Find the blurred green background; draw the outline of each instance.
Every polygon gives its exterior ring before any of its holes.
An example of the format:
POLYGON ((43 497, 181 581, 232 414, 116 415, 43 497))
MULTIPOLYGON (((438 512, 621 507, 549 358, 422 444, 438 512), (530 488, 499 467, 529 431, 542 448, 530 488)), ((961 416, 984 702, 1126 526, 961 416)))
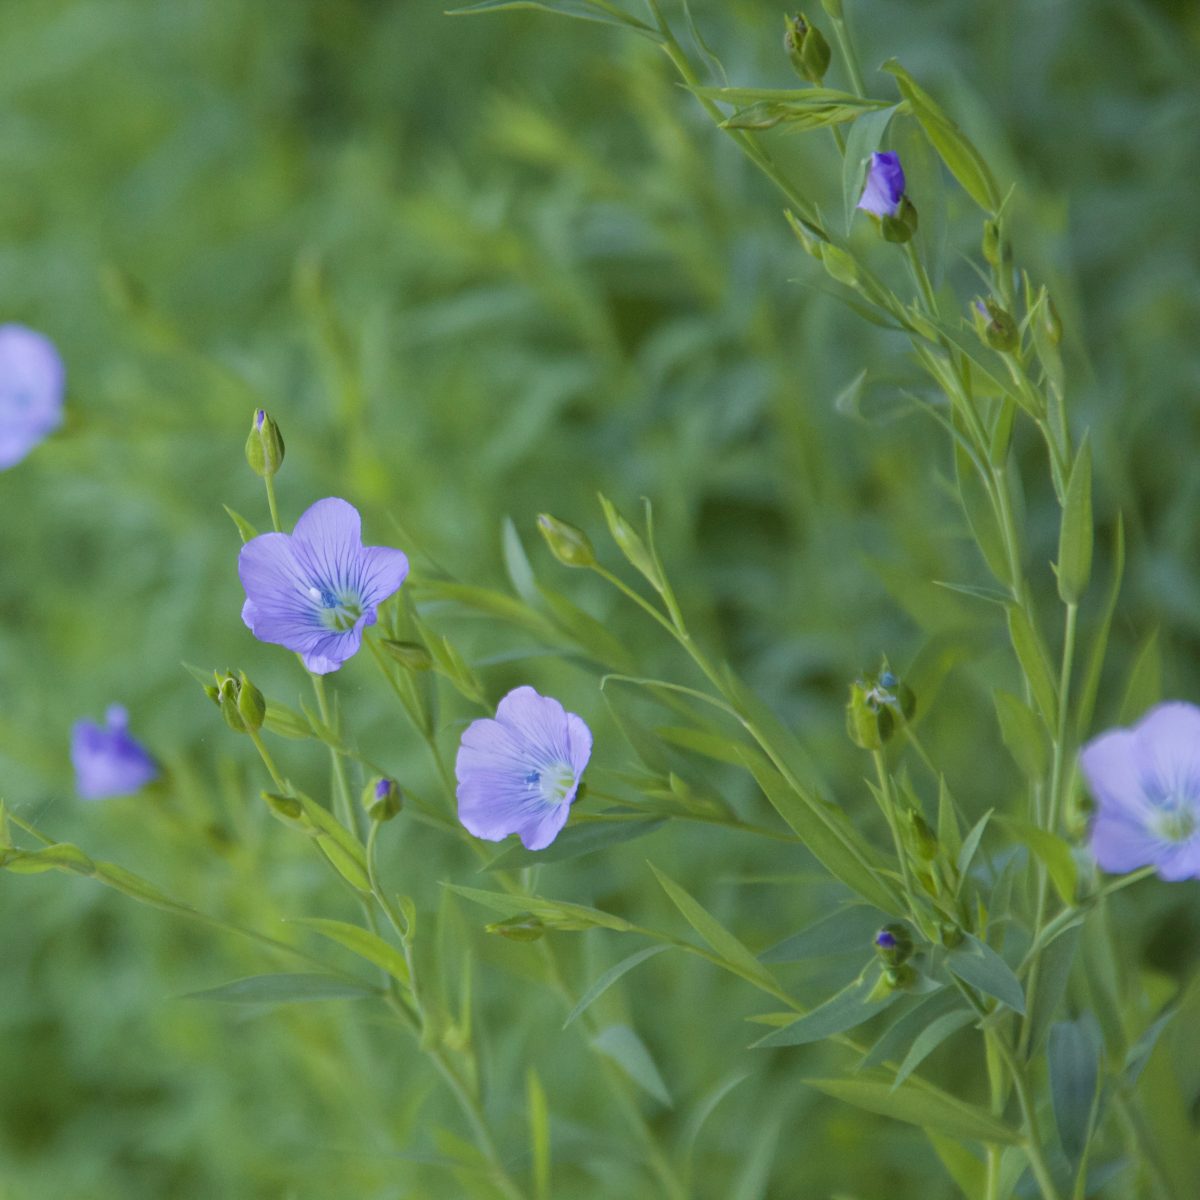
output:
MULTIPOLYGON (((241 458, 252 408, 265 405, 283 426, 289 453, 279 484, 286 525, 321 495, 343 495, 363 509, 368 542, 402 545, 422 570, 505 588, 500 521, 511 515, 540 576, 610 627, 641 672, 695 681, 636 611, 551 561, 532 529, 543 508, 601 535, 597 488, 631 514, 650 496, 665 560, 699 636, 734 665, 802 736, 832 793, 860 806, 862 763, 841 732, 846 682, 887 654, 917 682, 928 739, 969 813, 1009 802, 1020 785, 992 727, 988 687, 1015 680, 993 612, 929 581, 984 581, 946 482, 952 468, 940 433, 902 400, 925 385, 896 340, 843 310, 786 229, 779 198, 713 128, 651 45, 596 25, 525 13, 452 20, 426 0, 46 0, 0 6, 0 314, 53 336, 69 366, 68 427, 0 479, 0 795, 50 833, 143 873, 196 905, 277 933, 282 917, 343 912, 344 898, 256 801, 261 771, 179 664, 246 668, 268 693, 292 704, 301 690, 290 655, 255 643, 239 619, 238 538, 222 503, 267 526, 260 486, 241 458), (74 799, 66 751, 71 722, 117 701, 170 773, 170 784, 140 797, 87 806, 74 799), (856 411, 834 401, 865 365, 868 384, 856 411)), ((1116 719, 1136 652, 1159 656, 1163 695, 1200 697, 1199 228, 1200 10, 1189 0, 855 0, 847 5, 865 65, 896 55, 976 137, 1015 196, 1018 258, 1051 287, 1066 323, 1074 427, 1094 431, 1099 543, 1123 512, 1131 556, 1097 720, 1116 719)), ((0 877, 0 1197, 394 1197, 468 1194, 430 1158, 457 1117, 413 1047, 345 1002, 260 1014, 214 1012, 179 995, 273 966, 253 947, 57 876, 0 877)), ((665 1144, 679 1148, 702 1100, 742 1071, 695 1152, 703 1196, 952 1195, 918 1135, 822 1101, 796 1083, 794 1066, 821 1051, 747 1054, 750 990, 698 963, 661 956, 606 1000, 653 1050, 674 1106, 639 1100, 665 1144)), ((525 1165, 524 1064, 534 1062, 551 1095, 559 1196, 656 1195, 637 1146, 558 1001, 530 984, 533 950, 480 935, 481 915, 440 901, 439 878, 485 886, 463 852, 403 818, 386 840, 387 870, 437 921, 450 988, 470 957, 493 1115, 517 1170, 525 1165)), ((539 888, 678 926, 644 862, 648 856, 684 882, 757 950, 802 927, 828 896, 791 855, 724 831, 670 828, 592 860, 543 868, 539 888)), ((602 767, 630 761, 586 664, 547 661, 524 636, 431 604, 425 616, 478 661, 491 694, 533 679, 593 722, 602 767)), ((778 6, 756 0, 692 0, 697 22, 736 84, 789 87, 778 6)), ((335 677, 357 740, 405 783, 432 790, 433 773, 362 655, 335 677)), ((1124 904, 1122 934, 1156 974, 1188 976, 1200 942, 1194 885, 1176 885, 1124 904)), ((953 191, 945 214, 910 183, 942 273, 969 293, 979 228, 953 191)), ((1056 516, 1037 445, 1020 443, 1029 561, 1048 596, 1056 516)), ((837 156, 816 134, 770 142, 823 207, 839 212, 837 156)), ((560 939, 575 992, 632 947, 592 935, 560 939)), ((293 774, 323 787, 324 758, 306 745, 279 743, 293 774)), ((795 987, 817 996, 857 967, 846 959, 795 987)), ((451 751, 467 708, 450 704, 442 738, 451 751)), ((890 79, 869 71, 868 87, 890 97, 890 79)), ((1200 1080, 1175 1080, 1189 1103, 1200 1080)))

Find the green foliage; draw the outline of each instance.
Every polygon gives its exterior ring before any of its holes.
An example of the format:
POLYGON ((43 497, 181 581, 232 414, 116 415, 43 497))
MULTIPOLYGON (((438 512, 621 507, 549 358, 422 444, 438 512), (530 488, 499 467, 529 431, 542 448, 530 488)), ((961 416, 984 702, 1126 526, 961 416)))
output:
POLYGON ((432 2, 159 5, 146 0, 58 0, 0 11, 1 148, 13 185, 0 202, 1 313, 54 336, 68 364, 67 426, 0 480, 0 679, 0 894, 7 983, 0 1001, 0 1159, 13 1196, 166 1197, 765 1195, 1028 1195, 1032 1127, 995 1047, 1006 1038, 1034 1094, 1033 1117, 1065 1196, 1189 1195, 1198 1169, 1184 1003, 1195 954, 1185 899, 1153 882, 1105 896, 1082 847, 1078 744, 1167 696, 1197 697, 1196 338, 1194 163, 1196 17, 1186 5, 1014 4, 985 14, 941 0, 896 20, 896 5, 827 2, 828 86, 795 88, 770 5, 494 0, 451 20, 432 2), (375 631, 431 670, 364 649, 317 700, 289 654, 254 642, 240 623, 236 552, 272 515, 243 451, 247 416, 267 407, 288 444, 274 483, 284 529, 316 497, 341 494, 362 508, 367 542, 403 546, 414 571, 375 631), (453 753, 460 729, 525 681, 559 697, 596 731, 596 755, 568 827, 547 852, 472 842, 454 820, 453 753), (933 867, 894 836, 864 779, 874 764, 844 737, 845 688, 883 654, 928 682, 883 749, 893 792, 937 826, 933 867), (164 767, 164 780, 141 795, 87 806, 72 797, 69 726, 117 700, 164 767), (870 153, 900 149, 921 223, 908 251, 882 242, 856 205, 870 153), (267 697, 258 733, 280 781, 178 668, 181 659, 243 669, 267 697), (873 1000, 872 931, 895 919, 912 926, 919 976, 873 1000), (533 532, 544 509, 588 531, 602 573, 562 570, 533 532), (1015 319, 1017 347, 998 352, 977 340, 963 298, 983 293, 1015 319), (353 797, 384 774, 405 787, 405 811, 369 837, 353 797), (1062 687, 1060 599, 1079 608, 1074 677, 1062 687), (774 997, 764 1049, 746 1049, 763 990, 774 997), (493 917, 545 935, 525 941, 486 934, 493 917))

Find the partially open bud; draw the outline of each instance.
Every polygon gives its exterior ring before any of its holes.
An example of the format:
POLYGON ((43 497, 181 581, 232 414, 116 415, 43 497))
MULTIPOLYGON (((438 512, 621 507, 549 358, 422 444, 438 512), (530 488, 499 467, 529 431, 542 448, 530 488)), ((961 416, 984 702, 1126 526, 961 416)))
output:
POLYGON ((391 819, 401 811, 403 800, 403 793, 394 780, 381 778, 365 787, 362 794, 362 804, 369 818, 374 822, 382 823, 391 819))
POLYGON ((540 939, 545 935, 546 926, 536 915, 525 913, 504 920, 491 923, 485 926, 486 931, 518 942, 532 942, 540 939))
POLYGON ((876 952, 882 962, 889 968, 896 968, 907 962, 913 952, 914 946, 912 938, 906 926, 900 923, 888 923, 875 934, 874 943, 876 952))
POLYGON ((820 86, 828 69, 831 58, 830 47, 819 29, 811 25, 803 15, 798 14, 793 18, 785 17, 785 28, 784 47, 793 68, 802 78, 820 86))
POLYGON ((275 475, 283 463, 285 450, 283 439, 278 427, 263 409, 257 409, 252 419, 252 426, 245 445, 245 453, 248 464, 255 473, 264 478, 275 475))
POLYGON ((548 514, 543 513, 538 516, 537 525, 553 554, 564 565, 572 567, 591 567, 597 563, 593 547, 587 535, 581 530, 548 514))
POLYGON ((400 641, 389 639, 382 639, 381 644, 390 656, 408 671, 424 671, 430 669, 432 665, 432 659, 427 649, 418 643, 409 641, 400 641))
POLYGON ((973 308, 973 315, 977 333, 990 348, 1002 353, 1009 353, 1017 349, 1020 340, 1018 328, 1012 316, 990 297, 986 299, 976 299, 973 308))
POLYGON ((230 728, 237 732, 256 732, 262 727, 266 713, 266 703, 262 694, 248 679, 243 671, 236 676, 231 673, 222 674, 214 672, 215 686, 205 686, 205 692, 218 707, 230 728))
POLYGON ((877 677, 857 680, 851 686, 851 696, 847 709, 847 728, 852 741, 864 749, 877 750, 894 734, 898 717, 905 721, 910 720, 916 708, 916 699, 912 690, 894 675, 885 665, 877 677))

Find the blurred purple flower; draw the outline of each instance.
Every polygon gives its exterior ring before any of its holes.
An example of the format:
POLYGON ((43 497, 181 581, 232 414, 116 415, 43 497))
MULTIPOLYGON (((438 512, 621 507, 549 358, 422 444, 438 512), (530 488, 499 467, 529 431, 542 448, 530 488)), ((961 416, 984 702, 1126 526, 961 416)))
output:
POLYGON ((241 614, 245 623, 259 640, 284 646, 300 654, 307 669, 319 675, 335 671, 360 648, 363 628, 376 622, 377 606, 398 590, 408 573, 408 558, 398 549, 362 546, 360 513, 344 499, 328 498, 316 502, 298 519, 292 535, 271 532, 251 539, 240 551, 238 570, 247 597, 241 614))
POLYGON ((105 726, 101 726, 89 720, 78 721, 72 728, 71 757, 75 769, 77 790, 82 799, 94 800, 134 793, 157 777, 160 771, 152 756, 127 732, 127 711, 118 704, 107 709, 105 726))
POLYGON ((872 155, 865 186, 857 207, 880 218, 897 216, 905 190, 905 175, 898 156, 895 152, 877 152, 872 155))
POLYGON ((592 734, 582 718, 565 711, 560 703, 525 685, 510 692, 498 705, 495 719, 476 720, 464 731, 456 761, 458 812, 460 821, 474 836, 495 842, 515 832, 527 850, 541 850, 552 842, 565 823, 592 749, 592 734))
POLYGON ((1090 833, 1091 850, 1099 866, 1110 873, 1121 873, 1152 864, 1162 879, 1172 881, 1200 876, 1200 708, 1184 702, 1170 702, 1154 707, 1131 729, 1112 730, 1091 741, 1081 752, 1080 767, 1098 806, 1090 833))
POLYGON ((43 335, 17 324, 0 324, 0 470, 7 469, 20 461, 51 432, 61 424, 65 373, 63 364, 52 342, 43 335))

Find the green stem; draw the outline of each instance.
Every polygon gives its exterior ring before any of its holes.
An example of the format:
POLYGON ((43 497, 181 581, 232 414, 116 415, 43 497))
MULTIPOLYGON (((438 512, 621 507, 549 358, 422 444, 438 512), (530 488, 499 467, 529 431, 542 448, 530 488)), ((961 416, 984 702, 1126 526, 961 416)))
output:
MULTIPOLYGON (((1077 604, 1068 604, 1066 608, 1062 657, 1060 668, 1058 708, 1045 827, 1052 834, 1057 832, 1061 808, 1071 684, 1077 621, 1077 604)), ((1028 975, 1026 1017, 1022 1024, 1018 1048, 1023 1057, 1027 1053, 1032 1032, 1032 1015, 1034 1011, 1034 1000, 1040 980, 1040 951, 1032 955, 1028 975)), ((1036 944, 1036 932, 1045 924, 1049 893, 1048 872, 1043 869, 1038 874, 1037 904, 1034 925, 1036 944)))
MULTIPOLYGON (((1034 1176, 1044 1200, 1062 1200, 1045 1157, 1035 1106, 1024 1071, 1000 1030, 992 1030, 994 1047, 1010 1076, 1026 1127, 1026 1138, 1022 1144, 1034 1176)), ((953 975, 953 983, 987 1027, 993 1016, 970 987, 953 975)))
POLYGON ((831 15, 834 32, 850 80, 851 90, 858 96, 863 98, 866 94, 864 82, 854 46, 840 8, 836 15, 831 15))
POLYGON ((247 730, 248 734, 269 774, 276 788, 282 793, 288 792, 288 786, 278 769, 261 736, 260 732, 256 730, 247 730))
POLYGON ((877 749, 872 752, 881 794, 881 807, 891 833, 896 855, 900 865, 905 897, 910 914, 919 928, 921 927, 917 912, 908 858, 897 822, 897 811, 890 779, 882 750, 877 749))
POLYGON ((282 532, 278 509, 275 485, 273 476, 269 474, 264 476, 264 480, 272 524, 274 532, 282 532))
MULTIPOLYGON (((330 746, 329 751, 334 780, 334 811, 346 829, 357 836, 361 836, 356 810, 351 798, 343 757, 340 749, 330 746)), ((340 739, 340 733, 333 727, 323 676, 309 671, 322 724, 340 739)))

